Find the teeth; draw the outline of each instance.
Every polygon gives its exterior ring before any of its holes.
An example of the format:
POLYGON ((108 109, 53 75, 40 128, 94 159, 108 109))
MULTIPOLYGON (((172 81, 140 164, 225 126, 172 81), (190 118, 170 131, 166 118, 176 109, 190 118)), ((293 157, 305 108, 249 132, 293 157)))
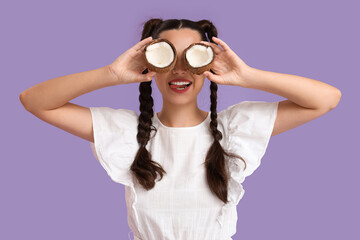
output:
POLYGON ((187 85, 191 83, 189 82, 172 82, 168 84, 172 85, 187 85))
POLYGON ((188 87, 184 87, 182 88, 175 88, 178 90, 182 90, 188 87))
POLYGON ((190 86, 186 86, 186 87, 179 88, 175 88, 178 90, 182 90, 188 88, 190 86))

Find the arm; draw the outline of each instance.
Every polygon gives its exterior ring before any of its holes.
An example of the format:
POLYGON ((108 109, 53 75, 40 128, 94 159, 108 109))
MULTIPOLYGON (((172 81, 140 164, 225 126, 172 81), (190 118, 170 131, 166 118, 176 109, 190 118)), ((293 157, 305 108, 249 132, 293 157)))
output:
POLYGON ((25 109, 40 119, 48 123, 86 140, 93 142, 93 138, 92 117, 89 109, 69 102, 71 100, 81 95, 95 90, 101 88, 118 84, 116 77, 107 66, 92 70, 73 74, 72 74, 51 79, 40 83, 27 89, 21 93, 19 98, 25 109))
POLYGON ((323 82, 304 77, 288 74, 266 71, 249 67, 245 73, 245 77, 247 84, 243 87, 257 89, 279 95, 304 108, 315 109, 324 111, 328 111, 336 107, 341 97, 341 93, 340 90, 323 82))
POLYGON ((279 103, 277 115, 272 136, 287 131, 305 123, 315 119, 323 115, 336 107, 340 100, 341 96, 340 90, 332 86, 322 82, 308 78, 294 75, 265 71, 249 67, 244 73, 244 77, 246 85, 241 87, 251 88, 269 92, 275 94, 282 96, 288 99, 280 102, 279 103))
POLYGON ((26 110, 27 110, 42 120, 47 122, 68 132, 89 141, 94 142, 93 133, 92 116, 89 108, 84 107, 68 102, 81 95, 95 90, 101 88, 123 84, 150 81, 156 73, 152 72, 145 74, 141 73, 146 67, 143 56, 144 52, 144 46, 153 39, 150 36, 139 42, 118 57, 114 62, 107 66, 92 70, 59 77, 40 83, 22 92, 19 97, 26 110))
POLYGON ((64 105, 74 98, 89 92, 102 88, 115 85, 115 77, 111 72, 108 66, 107 66, 96 69, 55 78, 42 82, 23 91, 19 97, 21 102, 28 111, 32 113, 42 111, 55 109, 64 105))
POLYGON ((75 135, 89 141, 94 142, 94 137, 92 120, 92 116, 89 108, 84 107, 68 102, 81 95, 95 90, 100 88, 130 83, 150 81, 156 73, 152 72, 145 74, 141 73, 146 67, 144 57, 144 46, 152 40, 150 36, 139 42, 118 57, 114 62, 107 66, 84 72, 76 73, 65 76, 54 78, 36 85, 24 91, 20 94, 20 100, 26 109, 37 117, 44 121, 75 135))
POLYGON ((323 82, 299 76, 281 73, 278 73, 256 69, 249 66, 222 40, 212 36, 213 41, 219 45, 202 41, 202 43, 213 46, 216 54, 212 69, 217 74, 214 74, 209 71, 204 72, 205 76, 210 80, 220 84, 233 85, 247 88, 251 88, 265 91, 282 96, 288 99, 278 103, 277 115, 273 131, 272 136, 286 131, 319 117, 336 107, 341 98, 341 94, 340 90, 323 82))

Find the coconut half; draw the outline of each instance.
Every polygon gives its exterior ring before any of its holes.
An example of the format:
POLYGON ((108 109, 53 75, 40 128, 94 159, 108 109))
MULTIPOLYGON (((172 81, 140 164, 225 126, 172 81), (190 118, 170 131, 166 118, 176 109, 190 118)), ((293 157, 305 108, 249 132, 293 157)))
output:
POLYGON ((173 68, 176 62, 177 57, 176 50, 172 43, 166 39, 155 39, 146 45, 144 49, 145 51, 144 57, 145 59, 146 65, 148 69, 155 72, 162 73, 166 72, 173 68))
POLYGON ((202 43, 193 43, 188 47, 184 50, 183 59, 186 65, 186 68, 192 72, 193 73, 198 75, 203 73, 205 71, 209 71, 211 68, 215 56, 214 51, 212 47, 202 43))

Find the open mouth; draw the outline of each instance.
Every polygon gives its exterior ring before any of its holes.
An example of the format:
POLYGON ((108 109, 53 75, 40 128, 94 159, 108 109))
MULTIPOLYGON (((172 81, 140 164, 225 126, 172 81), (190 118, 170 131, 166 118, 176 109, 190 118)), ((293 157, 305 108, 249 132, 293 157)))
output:
POLYGON ((169 83, 170 88, 174 89, 181 90, 188 88, 192 83, 185 84, 181 83, 169 83))

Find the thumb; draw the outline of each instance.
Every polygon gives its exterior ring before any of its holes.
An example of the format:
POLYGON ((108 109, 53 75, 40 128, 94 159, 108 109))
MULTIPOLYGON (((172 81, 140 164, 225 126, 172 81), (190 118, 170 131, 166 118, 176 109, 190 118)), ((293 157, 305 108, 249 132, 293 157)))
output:
POLYGON ((144 81, 151 81, 152 79, 156 74, 156 72, 149 71, 148 73, 143 76, 144 77, 144 81))
POLYGON ((217 83, 220 81, 220 77, 214 74, 209 71, 205 71, 204 73, 205 77, 209 79, 209 80, 214 82, 217 83))

